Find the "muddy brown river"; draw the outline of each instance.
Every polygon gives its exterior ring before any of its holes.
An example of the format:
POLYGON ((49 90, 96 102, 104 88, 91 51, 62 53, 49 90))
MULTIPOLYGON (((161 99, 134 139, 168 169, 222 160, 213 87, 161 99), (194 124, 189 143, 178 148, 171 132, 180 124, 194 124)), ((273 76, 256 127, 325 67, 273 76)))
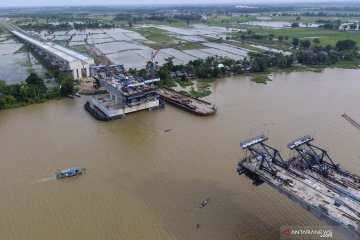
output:
MULTIPOLYGON (((236 164, 243 155, 238 142, 252 136, 263 133, 269 136, 268 144, 280 149, 284 159, 291 155, 286 146, 289 141, 306 134, 314 135, 316 144, 327 149, 333 160, 345 168, 360 174, 360 131, 340 116, 345 113, 360 122, 360 70, 326 69, 322 73, 304 72, 273 74, 273 81, 265 85, 253 83, 246 77, 235 77, 218 80, 213 87, 213 94, 206 99, 216 104, 218 108, 217 114, 209 117, 198 117, 168 105, 165 109, 152 112, 145 111, 129 115, 124 119, 105 123, 94 120, 83 108, 86 97, 56 101, 0 112, 0 239, 30 240, 93 239, 151 240, 184 239, 218 240, 229 239, 260 240, 279 239, 281 225, 308 225, 325 226, 322 222, 296 204, 265 184, 255 188, 244 176, 237 176, 236 164), (87 167, 87 174, 69 179, 54 180, 54 172, 73 166, 87 167), (210 198, 209 204, 200 210, 198 206, 205 198, 210 198)), ((337 239, 343 239, 335 232, 337 239)))

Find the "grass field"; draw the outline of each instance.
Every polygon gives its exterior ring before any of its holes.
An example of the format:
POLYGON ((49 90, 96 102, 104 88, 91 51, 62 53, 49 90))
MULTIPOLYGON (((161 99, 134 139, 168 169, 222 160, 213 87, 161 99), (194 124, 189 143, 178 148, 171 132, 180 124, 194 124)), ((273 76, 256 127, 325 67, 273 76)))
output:
POLYGON ((0 26, 0 35, 6 33, 6 32, 5 28, 1 25, 0 26))
POLYGON ((288 42, 291 42, 293 38, 306 39, 312 40, 314 38, 320 38, 320 45, 330 45, 335 46, 336 42, 340 40, 351 39, 357 42, 358 46, 360 46, 360 31, 346 32, 342 32, 338 31, 328 30, 317 28, 297 28, 275 29, 268 29, 256 27, 247 27, 247 26, 243 29, 249 29, 254 31, 254 32, 267 35, 268 34, 275 34, 275 37, 280 35, 284 36, 288 36, 289 39, 288 42))
POLYGON ((177 46, 174 46, 175 49, 181 50, 185 50, 200 49, 206 48, 207 47, 199 43, 193 42, 183 42, 183 43, 177 46))
POLYGON ((267 81, 271 81, 271 78, 270 80, 267 74, 256 74, 252 76, 251 79, 253 81, 257 83, 266 84, 267 84, 267 81))
POLYGON ((172 45, 175 43, 177 43, 182 40, 172 35, 171 34, 170 32, 154 27, 148 27, 146 28, 138 28, 132 29, 132 30, 137 32, 149 40, 160 44, 165 46, 172 45))
MULTIPOLYGON (((329 45, 335 46, 336 42, 340 40, 350 39, 356 41, 358 46, 360 46, 360 31, 344 32, 337 31, 333 30, 329 30, 318 28, 306 28, 302 27, 298 28, 284 28, 280 29, 268 28, 257 26, 251 26, 240 24, 233 24, 239 22, 245 22, 243 21, 236 21, 236 17, 216 17, 208 20, 208 24, 215 26, 227 27, 236 28, 244 30, 250 30, 256 33, 266 35, 271 34, 275 35, 274 40, 279 36, 288 36, 288 40, 283 42, 291 43, 292 39, 296 37, 300 39, 307 39, 311 40, 314 38, 320 38, 320 45, 324 46, 329 45)), ((335 17, 301 17, 300 22, 307 22, 311 23, 318 19, 333 20, 335 17)), ((296 16, 281 16, 277 17, 270 17, 273 19, 268 21, 286 21, 293 22, 295 17, 296 16)), ((255 16, 251 16, 248 18, 252 20, 247 20, 243 17, 238 19, 249 21, 253 21, 255 16)), ((343 21, 349 20, 349 18, 342 18, 342 22, 343 21)), ((355 18, 351 20, 359 20, 355 18)))
POLYGON ((164 30, 154 27, 150 27, 146 28, 140 28, 132 29, 135 31, 139 33, 146 38, 151 41, 156 42, 154 43, 147 43, 145 42, 144 44, 150 47, 155 49, 162 48, 174 48, 180 50, 185 50, 198 49, 205 48, 204 46, 199 43, 191 42, 187 42, 175 36, 174 34, 164 30))
POLYGON ((194 85, 194 83, 189 81, 179 81, 177 82, 181 87, 185 87, 194 85))
MULTIPOLYGON (((162 25, 163 25, 175 27, 182 27, 184 28, 189 27, 186 22, 187 21, 176 20, 178 21, 170 21, 172 22, 166 21, 159 21, 151 20, 147 20, 143 23, 147 24, 162 25)), ((190 24, 198 23, 201 21, 191 21, 190 24)))
POLYGON ((254 15, 240 14, 242 15, 234 16, 230 16, 232 17, 226 16, 218 16, 214 18, 211 18, 207 20, 207 23, 212 25, 213 24, 221 23, 227 25, 231 24, 232 23, 240 22, 255 21, 257 20, 257 17, 254 15))

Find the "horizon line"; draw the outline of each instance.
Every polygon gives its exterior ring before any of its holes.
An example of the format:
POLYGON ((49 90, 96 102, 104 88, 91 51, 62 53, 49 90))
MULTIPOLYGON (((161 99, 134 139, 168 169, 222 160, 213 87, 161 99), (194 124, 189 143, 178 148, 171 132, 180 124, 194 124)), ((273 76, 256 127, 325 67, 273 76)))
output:
POLYGON ((122 7, 134 7, 143 6, 150 7, 173 6, 192 6, 196 5, 201 6, 219 6, 234 5, 244 6, 267 5, 294 5, 317 4, 323 4, 327 5, 339 3, 344 4, 355 4, 360 3, 360 0, 349 0, 345 2, 338 0, 332 0, 328 1, 322 0, 312 0, 306 1, 296 0, 296 2, 289 3, 288 1, 284 0, 279 1, 273 0, 270 2, 263 2, 263 0, 256 0, 254 1, 244 2, 240 3, 237 1, 230 1, 219 4, 214 2, 208 3, 190 3, 192 2, 184 3, 168 3, 170 2, 164 3, 153 4, 145 3, 115 3, 117 4, 110 3, 88 4, 83 4, 49 5, 18 5, 0 6, 0 9, 9 8, 31 8, 64 7, 117 7, 115 6, 122 7))

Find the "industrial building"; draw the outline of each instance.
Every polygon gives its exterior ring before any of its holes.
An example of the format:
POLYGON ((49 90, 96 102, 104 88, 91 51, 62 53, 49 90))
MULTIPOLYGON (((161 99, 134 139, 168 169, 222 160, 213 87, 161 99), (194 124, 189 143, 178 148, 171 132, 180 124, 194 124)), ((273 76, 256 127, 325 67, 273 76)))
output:
POLYGON ((77 79, 90 76, 90 66, 94 65, 94 59, 84 55, 78 53, 72 50, 55 44, 51 42, 41 41, 35 37, 28 33, 11 24, 4 19, 0 19, 0 23, 9 31, 15 36, 26 44, 28 44, 35 52, 41 56, 46 60, 53 66, 57 68, 58 70, 71 73, 74 79, 77 79))

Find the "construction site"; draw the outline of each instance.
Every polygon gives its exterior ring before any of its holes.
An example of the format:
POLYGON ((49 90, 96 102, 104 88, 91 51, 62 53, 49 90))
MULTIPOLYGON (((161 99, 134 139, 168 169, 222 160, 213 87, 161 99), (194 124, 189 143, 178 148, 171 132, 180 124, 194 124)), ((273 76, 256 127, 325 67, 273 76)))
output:
POLYGON ((289 143, 288 147, 292 152, 292 157, 284 161, 278 150, 266 144, 268 137, 261 135, 247 140, 240 143, 241 148, 246 151, 245 158, 238 163, 237 168, 239 175, 244 174, 256 186, 266 183, 295 202, 327 224, 331 226, 349 239, 360 239, 360 176, 343 169, 331 159, 326 150, 312 144, 314 138, 308 135, 295 140, 289 143))
POLYGON ((105 65, 91 66, 91 76, 97 81, 99 85, 107 90, 107 93, 94 96, 86 103, 85 107, 94 117, 99 118, 98 114, 104 117, 104 120, 110 120, 124 117, 125 114, 146 109, 153 110, 157 109, 163 106, 158 94, 158 88, 156 84, 160 79, 158 78, 148 80, 129 74, 125 69, 123 65, 113 65, 107 66, 105 65))

